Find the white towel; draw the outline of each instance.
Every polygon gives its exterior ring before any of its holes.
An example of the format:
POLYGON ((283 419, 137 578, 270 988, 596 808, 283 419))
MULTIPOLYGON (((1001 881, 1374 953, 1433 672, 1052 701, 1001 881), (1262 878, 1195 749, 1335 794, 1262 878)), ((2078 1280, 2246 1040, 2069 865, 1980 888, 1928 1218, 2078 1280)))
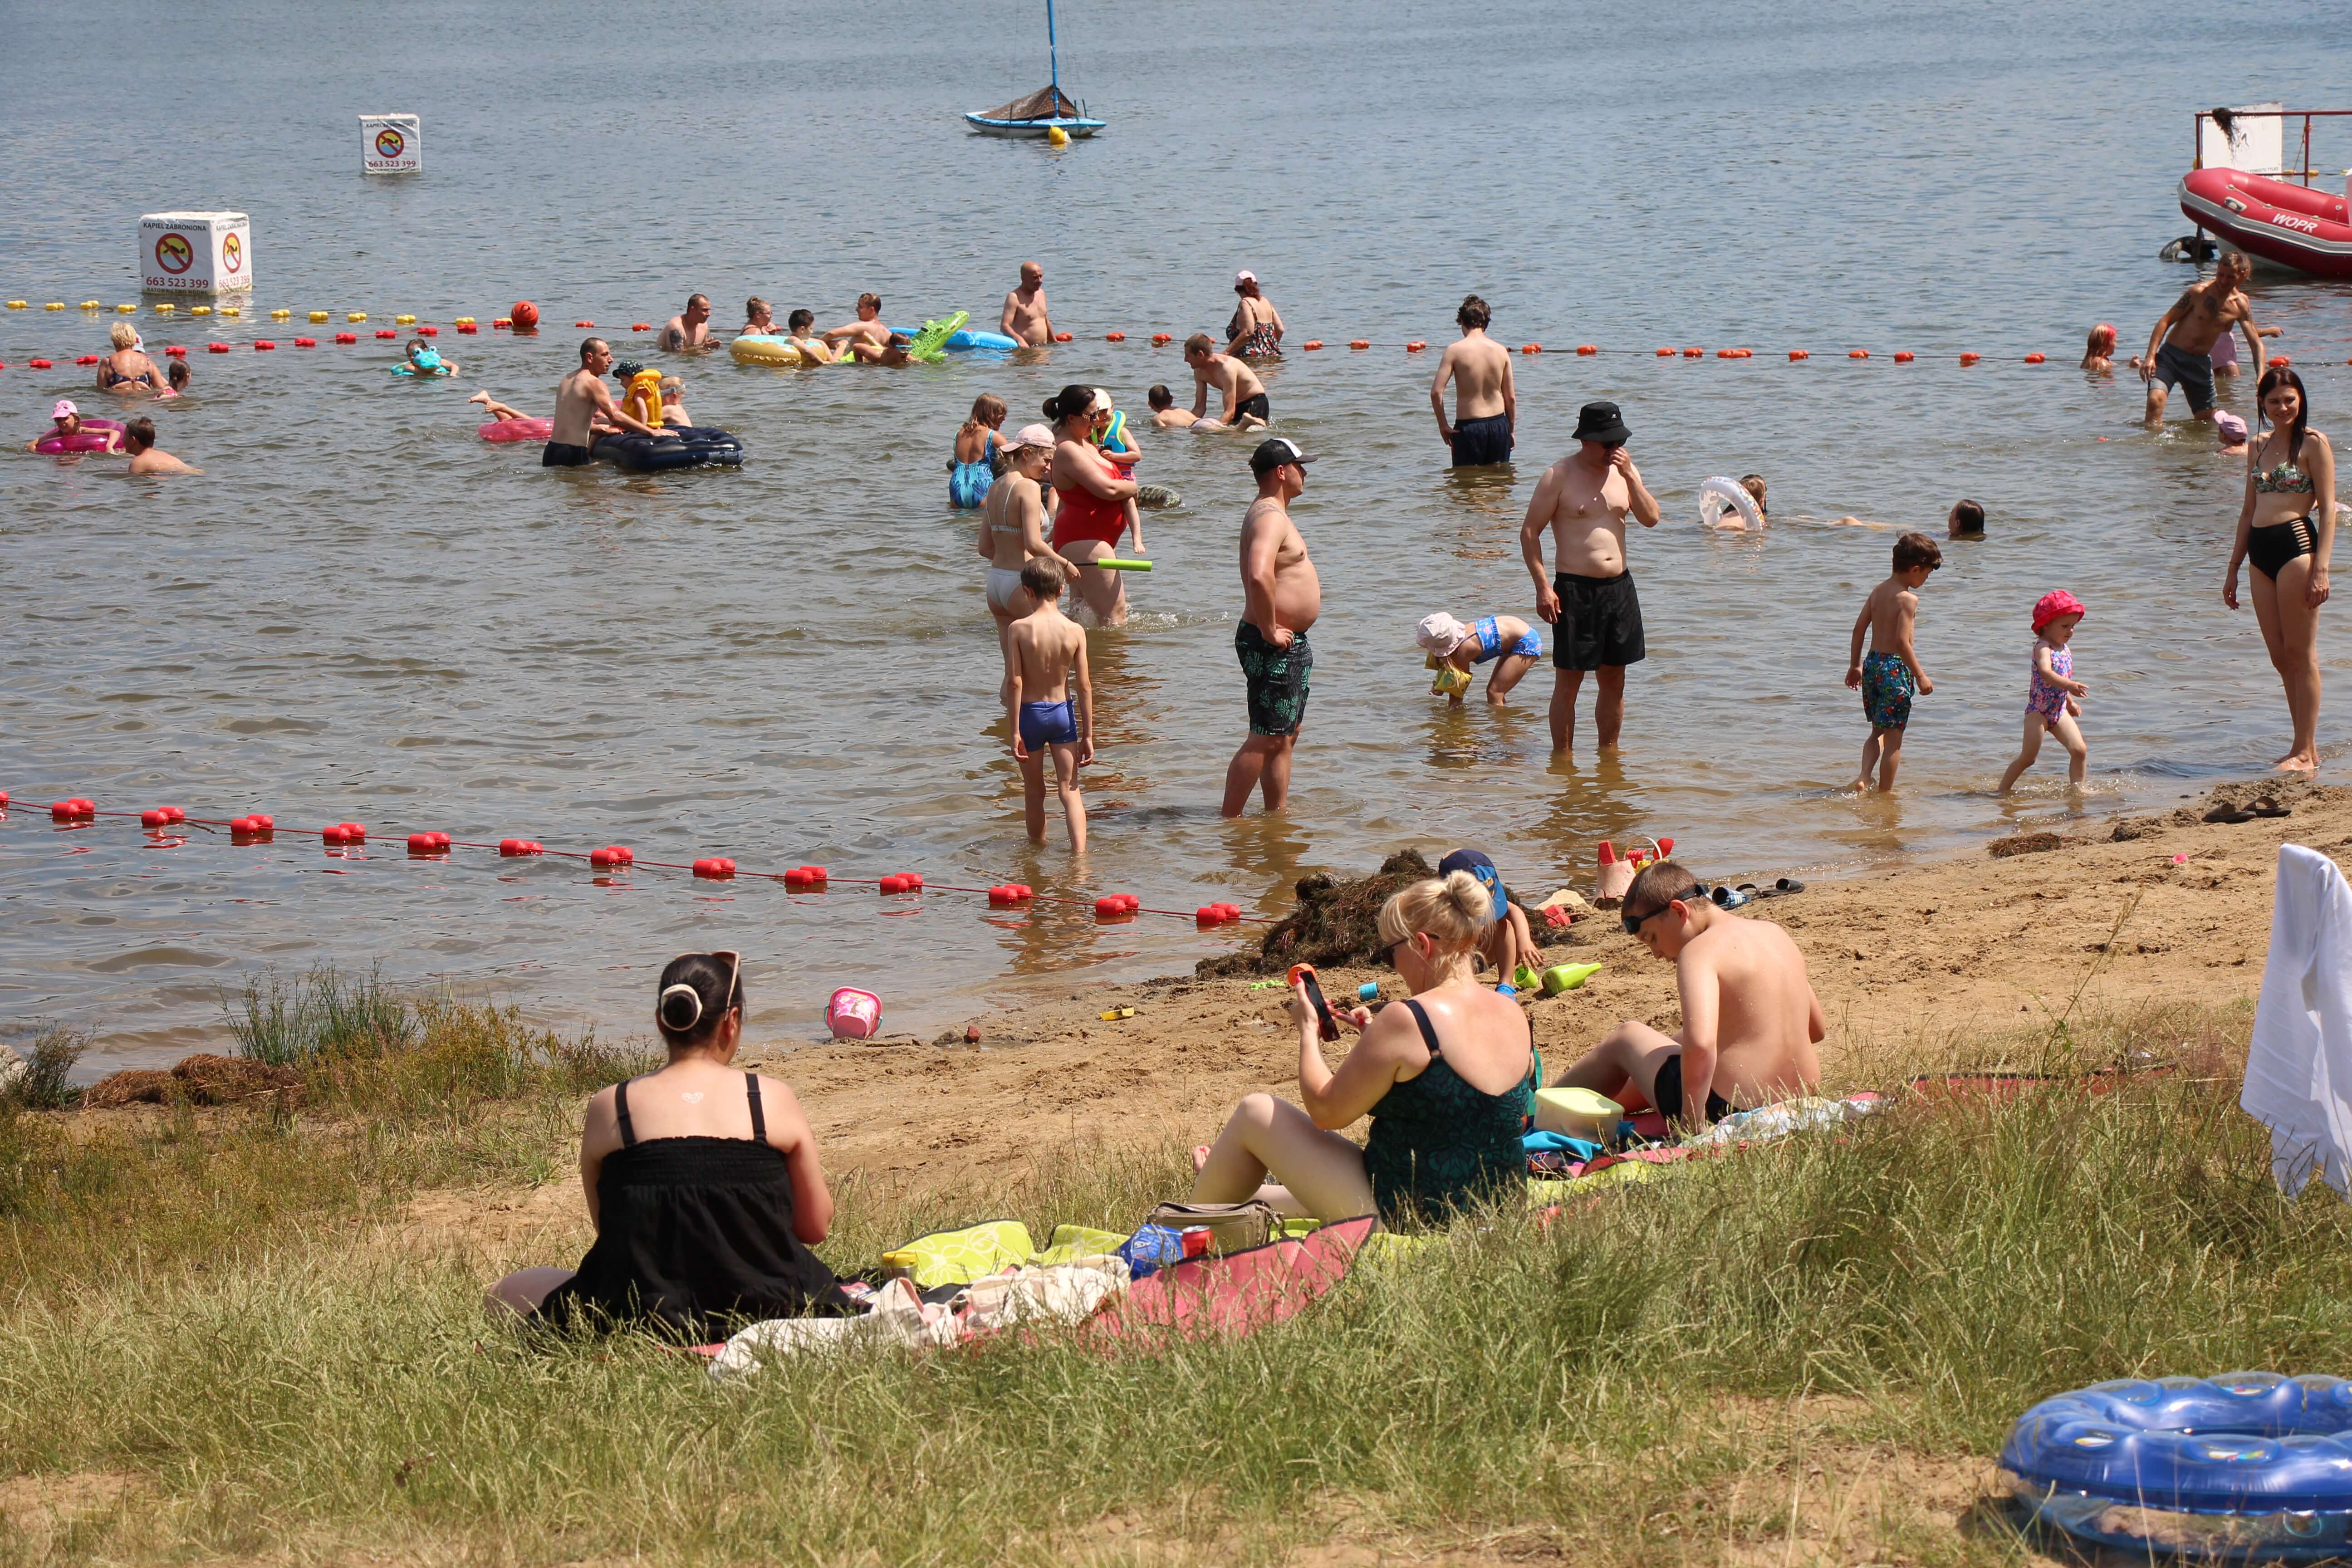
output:
POLYGON ((2339 1193, 2352 1198, 2352 886, 2331 859, 2307 847, 2287 843, 2280 850, 2271 937, 2241 1106, 2273 1131, 2273 1178, 2285 1195, 2294 1197, 2316 1173, 2339 1193))

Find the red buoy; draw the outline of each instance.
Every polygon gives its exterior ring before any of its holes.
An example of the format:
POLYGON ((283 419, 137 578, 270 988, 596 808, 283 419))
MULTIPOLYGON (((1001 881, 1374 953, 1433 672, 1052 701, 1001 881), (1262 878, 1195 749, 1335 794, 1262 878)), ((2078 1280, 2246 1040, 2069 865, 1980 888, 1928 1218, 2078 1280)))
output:
POLYGON ((649 322, 640 322, 633 323, 630 330, 634 332, 645 332, 653 330, 649 322))
POLYGON ((1895 363, 1913 363, 1916 355, 1911 351, 1898 351, 1892 356, 1895 363))
POLYGON ((78 356, 75 363, 79 365, 83 366, 93 365, 99 363, 100 356, 92 354, 78 356))
POLYGON ((477 324, 472 322, 466 322, 457 324, 457 330, 461 335, 475 335, 478 332, 477 324))
POLYGON ((415 328, 416 334, 422 337, 430 338, 438 336, 438 328, 427 325, 415 328))
POLYGON ((168 357, 178 358, 185 358, 188 351, 184 346, 177 345, 166 346, 164 352, 168 357))
POLYGON ((1369 340, 1351 340, 1349 343, 1350 349, 1360 351, 1369 349, 1370 344, 1369 340))
MULTIPOLYGON (((45 370, 52 368, 52 361, 36 358, 27 362, 30 368, 45 370)), ((226 345, 215 345, 218 352, 226 352, 226 345)))
POLYGON ((1599 351, 1597 344, 1580 344, 1575 351, 1579 356, 1596 356, 1599 351))
POLYGON ((1165 332, 1158 332, 1151 335, 1151 342, 1155 346, 1163 345, 1172 342, 1172 334, 1165 332))
POLYGON ((395 340, 399 335, 396 331, 389 329, 375 329, 373 335, 377 340, 395 340))
POLYGON ((527 331, 535 330, 539 322, 540 313, 536 305, 527 300, 516 302, 511 308, 509 316, 502 320, 499 324, 510 325, 514 331, 527 331))
MULTIPOLYGON (((2024 357, 2024 363, 2028 364, 2039 364, 2046 363, 2046 355, 2039 352, 2030 353, 2024 357)), ((2276 356, 2272 356, 2272 363, 2276 363, 2276 356)))
POLYGON ((315 339, 308 337, 298 337, 292 341, 297 348, 312 348, 318 346, 315 339))
POLYGON ((1807 361, 1810 357, 1809 351, 1799 349, 1788 351, 1788 357, 1790 362, 1807 361))
POLYGON ((355 344, 358 341, 356 334, 349 332, 340 332, 333 335, 333 341, 338 344, 355 344))
MULTIPOLYGON (((225 342, 214 342, 207 344, 207 353, 225 354, 231 352, 231 346, 225 342)), ((34 362, 35 367, 44 367, 42 362, 34 362)))
POLYGON ((1073 334, 1068 331, 1054 333, 1054 341, 1060 342, 1068 342, 1073 341, 1073 334))
POLYGON ((1319 351, 1325 346, 1320 339, 1310 339, 1302 345, 1304 351, 1319 351))
POLYGON ((252 346, 257 352, 264 352, 274 351, 277 345, 273 341, 266 340, 257 340, 252 346))
POLYGON ((1126 333, 1115 331, 1106 334, 1105 342, 1123 342, 1126 339, 1126 333))

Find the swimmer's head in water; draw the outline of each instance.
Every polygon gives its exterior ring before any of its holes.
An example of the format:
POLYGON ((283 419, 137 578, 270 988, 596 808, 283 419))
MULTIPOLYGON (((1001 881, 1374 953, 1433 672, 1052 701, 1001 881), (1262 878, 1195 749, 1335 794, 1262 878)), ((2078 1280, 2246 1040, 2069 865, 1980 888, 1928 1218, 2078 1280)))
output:
POLYGON ((1759 514, 1766 510, 1767 484, 1762 475, 1751 472, 1741 477, 1739 483, 1755 502, 1759 514))
POLYGON ((1491 322, 1491 311, 1486 302, 1479 296, 1472 294, 1465 298, 1456 313, 1457 324, 1465 330, 1485 330, 1491 322))
POLYGON ((79 412, 77 405, 69 399, 60 398, 54 404, 51 418, 62 425, 68 421, 79 421, 79 412))
POLYGON ((665 402, 673 401, 682 397, 682 380, 675 375, 664 375, 659 381, 659 389, 665 402))
POLYGON ((124 426, 125 444, 133 455, 152 447, 155 442, 155 428, 152 418, 142 416, 127 422, 124 426))
POLYGON ((790 331, 796 334, 803 332, 814 324, 814 312, 806 309, 797 309, 790 313, 787 324, 790 331))
POLYGON ((856 304, 856 311, 860 320, 873 320, 878 317, 882 305, 882 300, 878 294, 868 292, 860 295, 856 304))
POLYGON ((1163 383, 1150 386, 1147 394, 1148 405, 1156 412, 1165 410, 1173 406, 1174 400, 1172 395, 1163 383))
POLYGON ((757 321, 768 315, 772 308, 768 301, 759 296, 752 296, 748 299, 745 305, 746 321, 757 321))
POLYGON ((698 293, 689 297, 683 312, 688 321, 706 320, 709 313, 709 301, 707 296, 698 293))
POLYGON ((184 360, 173 360, 166 373, 168 384, 174 391, 184 390, 192 379, 192 371, 184 360))
POLYGON ((115 350, 129 350, 138 342, 138 335, 135 329, 127 321, 118 321, 110 327, 110 340, 115 350))
POLYGON ((2114 353, 2116 342, 2116 330, 2113 324, 2102 322, 2091 330, 2086 343, 2086 356, 2108 357, 2114 353))
POLYGON ((1950 511, 1949 520, 1956 532, 1962 536, 1981 535, 1985 529, 1985 514, 1982 506, 1971 500, 1964 499, 1956 503, 1950 511))
POLYGON ((2222 410, 2215 415, 2214 421, 2221 443, 2227 447, 2246 444, 2248 437, 2248 426, 2243 419, 2233 414, 2222 410))
POLYGON ((1187 339, 1184 347, 1184 356, 1188 362, 1199 356, 1203 358, 1213 355, 1215 349, 1214 342, 1207 333, 1195 333, 1187 339))

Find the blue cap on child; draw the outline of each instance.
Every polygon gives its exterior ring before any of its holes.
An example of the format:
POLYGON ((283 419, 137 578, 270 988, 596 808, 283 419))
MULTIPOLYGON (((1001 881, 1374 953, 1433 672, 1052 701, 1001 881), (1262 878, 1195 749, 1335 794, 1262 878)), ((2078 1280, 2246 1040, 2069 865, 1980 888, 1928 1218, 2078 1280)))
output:
POLYGON ((1450 853, 1439 863, 1438 873, 1442 879, 1457 871, 1468 871, 1491 890, 1494 898, 1494 920, 1505 919, 1507 912, 1507 896, 1497 868, 1485 851, 1465 847, 1450 853))

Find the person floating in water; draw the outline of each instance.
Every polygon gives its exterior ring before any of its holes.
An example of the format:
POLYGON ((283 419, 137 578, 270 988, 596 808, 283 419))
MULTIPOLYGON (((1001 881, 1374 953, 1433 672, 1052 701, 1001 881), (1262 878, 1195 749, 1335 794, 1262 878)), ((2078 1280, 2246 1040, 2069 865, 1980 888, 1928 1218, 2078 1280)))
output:
POLYGON ((859 296, 855 321, 825 331, 822 336, 828 346, 845 350, 862 363, 905 366, 909 362, 905 349, 910 341, 906 334, 893 332, 879 321, 882 302, 880 295, 869 292, 859 296))
POLYGON ((422 377, 443 377, 457 374, 459 367, 453 362, 444 361, 436 348, 421 337, 411 338, 405 349, 405 364, 410 374, 422 377))
POLYGON ((131 455, 127 472, 134 475, 200 474, 204 471, 155 447, 155 426, 151 418, 142 416, 128 421, 123 429, 123 448, 131 455))
POLYGON ((833 363, 837 357, 826 342, 811 334, 814 318, 813 311, 806 309, 796 309, 790 313, 787 324, 787 341, 802 353, 804 359, 821 363, 833 363))
POLYGON ((1858 793, 1869 787, 1874 768, 1881 792, 1893 790, 1913 696, 1932 694, 1933 683, 1918 661, 1913 643, 1919 589, 1941 563, 1940 548, 1924 533, 1906 532, 1894 543, 1891 574, 1869 594, 1853 628, 1845 687, 1861 691, 1871 734, 1863 746, 1860 770, 1851 788, 1858 793), (1871 650, 1865 657, 1863 645, 1867 631, 1871 650))
POLYGON ((1045 842, 1044 752, 1050 751, 1073 852, 1082 856, 1087 848, 1087 819, 1078 771, 1096 757, 1093 691, 1087 667, 1086 632, 1058 608, 1065 584, 1061 565, 1052 557, 1034 557, 1020 567, 1020 584, 1034 603, 1027 614, 1011 622, 1004 637, 1007 711, 1013 732, 1013 752, 1023 773, 1026 832, 1033 845, 1045 842))

